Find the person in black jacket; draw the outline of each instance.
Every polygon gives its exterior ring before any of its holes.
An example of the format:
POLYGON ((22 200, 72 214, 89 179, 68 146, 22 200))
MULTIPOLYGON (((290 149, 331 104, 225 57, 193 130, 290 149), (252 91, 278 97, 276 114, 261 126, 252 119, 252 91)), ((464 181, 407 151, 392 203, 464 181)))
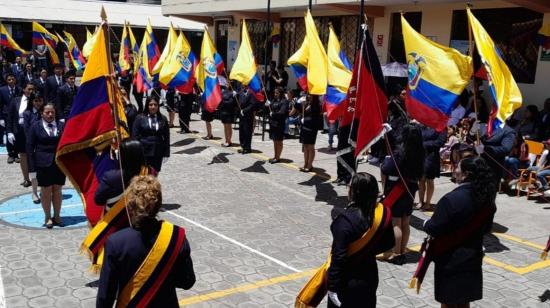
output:
POLYGON ((505 168, 505 158, 511 153, 516 136, 516 132, 515 128, 518 121, 511 116, 506 121, 506 125, 502 128, 493 133, 490 137, 486 135, 482 136, 480 144, 475 147, 477 153, 483 157, 485 157, 487 162, 493 171, 493 173, 496 183, 499 183, 503 175, 505 168))
POLYGON ((420 128, 416 125, 406 125, 403 129, 402 141, 397 147, 393 149, 391 156, 387 156, 381 166, 381 171, 387 178, 384 184, 384 194, 387 198, 394 188, 403 183, 406 187, 394 204, 390 205, 392 212, 392 221, 395 237, 395 245, 393 254, 388 261, 400 265, 404 264, 406 260, 404 253, 407 246, 410 234, 410 215, 411 217, 416 192, 418 189, 418 181, 422 176, 424 169, 425 154, 422 142, 422 136, 420 128))
POLYGON ((121 87, 121 93, 124 106, 124 111, 126 118, 128 126, 128 132, 131 136, 132 132, 133 124, 135 120, 138 115, 138 111, 136 107, 132 104, 129 98, 128 93, 125 88, 121 87))
POLYGON ((78 88, 75 84, 75 75, 74 71, 69 71, 66 75, 66 83, 57 89, 56 102, 56 112, 59 120, 64 121, 69 117, 74 99, 78 91, 78 88))
POLYGON ((120 169, 113 169, 105 172, 102 178, 100 179, 98 187, 94 194, 94 201, 99 205, 105 205, 109 208, 117 202, 122 196, 124 192, 124 187, 128 187, 131 180, 141 172, 142 168, 148 168, 141 143, 139 141, 127 139, 121 143, 119 152, 122 168, 120 169))
POLYGON ((167 118, 160 113, 158 98, 153 96, 148 98, 145 105, 145 112, 141 115, 137 117, 133 125, 132 134, 133 138, 141 142, 143 146, 145 156, 148 165, 152 167, 158 172, 160 172, 163 161, 166 161, 170 155, 170 136, 167 118))
POLYGON ((284 97, 284 89, 281 87, 277 87, 274 92, 273 102, 267 102, 266 106, 270 108, 270 118, 269 125, 270 137, 273 141, 274 145, 274 157, 268 161, 273 164, 280 162, 281 155, 283 148, 284 132, 286 120, 289 114, 289 103, 284 97))
POLYGON ((57 95, 57 89, 63 85, 65 81, 63 77, 63 66, 60 64, 55 64, 53 68, 54 70, 54 75, 47 77, 44 89, 44 95, 47 103, 55 103, 57 95))
POLYGON ((29 146, 29 136, 32 126, 37 122, 41 121, 41 116, 40 112, 44 104, 43 97, 38 94, 34 93, 29 97, 32 104, 28 104, 27 108, 23 114, 24 122, 24 128, 25 134, 27 138, 26 147, 27 159, 29 175, 31 181, 32 187, 32 199, 35 204, 40 204, 40 199, 38 196, 38 185, 36 177, 36 170, 29 146))
POLYGON ((302 127, 300 133, 300 142, 303 146, 304 160, 304 166, 299 170, 303 172, 308 172, 312 171, 313 167, 312 165, 315 157, 315 145, 318 131, 321 126, 322 121, 321 108, 318 96, 307 95, 306 100, 302 105, 303 116, 302 121, 302 127))
POLYGON ((31 186, 31 182, 29 176, 28 163, 26 151, 26 136, 24 126, 24 112, 32 105, 31 96, 33 94, 34 88, 33 83, 27 83, 23 90, 23 95, 13 98, 10 104, 7 119, 6 126, 8 141, 13 147, 15 153, 20 156, 20 166, 24 180, 21 184, 25 187, 31 186))
POLYGON ((424 173, 419 182, 419 190, 420 210, 431 210, 432 208, 431 200, 434 192, 434 179, 440 176, 440 160, 441 160, 439 152, 441 147, 445 145, 447 135, 446 131, 440 132, 435 131, 434 129, 426 126, 422 126, 422 133, 423 145, 425 152, 424 173))
POLYGON ((192 93, 180 93, 179 95, 178 116, 181 129, 179 134, 191 133, 190 126, 190 121, 192 112, 193 104, 195 101, 196 97, 195 93, 191 92, 192 93))
POLYGON ((496 207, 495 202, 497 186, 493 179, 492 170, 482 157, 469 157, 462 160, 455 171, 457 181, 461 185, 441 198, 432 217, 424 223, 424 231, 437 240, 437 237, 456 233, 458 229, 463 228, 469 224, 476 215, 480 215, 482 210, 487 210, 488 214, 481 228, 477 228, 471 236, 459 240, 454 247, 435 259, 434 283, 435 299, 441 303, 441 307, 469 307, 470 302, 482 299, 482 291, 483 283, 482 279, 483 239, 484 234, 490 231, 496 207))
MULTIPOLYGON (((16 79, 15 75, 10 72, 6 75, 5 79, 7 84, 4 86, 0 87, 0 142, 3 142, 3 138, 6 132, 7 119, 9 112, 9 107, 12 99, 22 95, 22 90, 16 83, 16 79)), ((12 144, 8 142, 6 146, 8 153, 8 157, 7 161, 9 165, 15 162, 21 162, 12 144)))
POLYGON ((32 63, 29 62, 25 64, 25 69, 19 76, 19 86, 23 87, 25 84, 31 82, 31 83, 34 82, 35 77, 34 76, 32 63))
POLYGON ((44 101, 46 100, 45 95, 45 88, 46 82, 48 75, 48 73, 46 69, 41 69, 37 78, 34 79, 35 89, 35 93, 37 93, 41 95, 44 99, 44 101))
MULTIPOLYGON (((127 207, 128 213, 132 227, 125 228, 109 236, 105 245, 104 262, 101 271, 96 302, 96 308, 112 307, 128 283, 132 280, 134 275, 138 271, 157 240, 163 222, 159 221, 156 217, 162 204, 162 195, 160 183, 154 176, 135 176, 127 190, 128 198, 127 207)), ((190 289, 196 281, 191 256, 191 249, 186 237, 170 269, 165 264, 162 269, 168 272, 166 276, 152 295, 152 299, 143 305, 149 307, 179 307, 178 299, 174 288, 190 289)), ((145 284, 144 288, 152 291, 150 285, 145 284)), ((143 277, 147 280, 151 277, 143 277)), ((136 305, 128 305, 132 307, 136 305)))
POLYGON ((331 230, 333 237, 330 266, 327 271, 328 277, 328 307, 359 307, 363 308, 376 307, 376 292, 378 285, 378 271, 376 259, 376 255, 389 249, 394 245, 394 237, 391 225, 381 231, 380 237, 372 239, 372 245, 367 244, 365 248, 353 255, 349 256, 348 251, 350 244, 361 238, 372 226, 379 193, 377 181, 375 177, 367 173, 356 173, 352 178, 349 190, 350 203, 346 209, 334 219, 331 225, 331 230))
POLYGON ((56 122, 55 107, 50 103, 43 106, 41 112, 42 120, 34 123, 31 128, 29 135, 28 147, 30 151, 31 158, 36 169, 38 185, 41 187, 41 201, 45 216, 45 226, 50 229, 55 225, 63 227, 60 215, 62 202, 62 187, 65 183, 65 176, 58 167, 55 161, 56 150, 63 130, 63 122, 56 122), (52 220, 51 211, 52 204, 54 211, 54 215, 52 220))
POLYGON ((222 86, 222 100, 218 108, 221 122, 222 122, 224 127, 224 131, 225 143, 222 144, 222 147, 230 147, 232 144, 232 138, 233 132, 232 125, 235 121, 236 112, 238 107, 237 102, 235 98, 236 93, 235 93, 226 86, 222 86))
POLYGON ((251 90, 249 90, 247 86, 243 86, 243 91, 239 95, 238 99, 241 108, 239 116, 239 137, 240 145, 242 149, 238 152, 244 154, 251 153, 251 145, 253 134, 255 112, 257 108, 257 101, 251 90))

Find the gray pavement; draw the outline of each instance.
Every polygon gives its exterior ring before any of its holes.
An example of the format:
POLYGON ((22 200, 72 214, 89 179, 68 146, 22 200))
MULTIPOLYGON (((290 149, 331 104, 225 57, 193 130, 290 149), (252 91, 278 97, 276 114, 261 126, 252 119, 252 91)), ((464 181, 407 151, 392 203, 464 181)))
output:
MULTIPOLYGON (((180 304, 194 307, 292 307, 296 295, 315 269, 324 262, 331 243, 329 227, 332 215, 346 204, 346 188, 332 185, 329 178, 335 175, 335 153, 327 150, 327 135, 319 135, 317 145, 318 151, 315 163, 318 174, 305 174, 295 170, 304 162, 297 139, 286 140, 283 154, 286 164, 271 165, 265 161, 272 154, 272 143, 255 135, 253 146, 259 153, 243 155, 237 153, 237 147, 223 148, 219 146, 220 140, 206 141, 199 138, 204 135, 204 123, 193 120, 191 127, 197 134, 180 135, 172 128, 172 155, 160 174, 165 204, 161 217, 186 228, 198 281, 190 291, 178 290, 180 304)), ((79 254, 78 249, 87 229, 25 229, 0 223, 0 266, 6 307, 93 307, 95 302, 97 276, 87 272, 88 260, 79 254)), ((486 238, 486 259, 484 263, 484 300, 474 303, 475 307, 550 307, 547 303, 540 303, 537 297, 550 287, 550 261, 542 262, 537 258, 550 232, 550 204, 540 204, 522 197, 499 195, 497 199, 498 211, 495 220, 495 232, 486 238)), ((412 252, 406 265, 400 266, 379 262, 378 306, 383 307, 438 307, 433 297, 433 266, 430 270, 419 294, 407 288, 419 255, 412 252)), ((20 186, 21 177, 17 164, 7 165, 0 155, 0 200, 31 191, 20 186)), ((417 249, 425 235, 418 229, 424 219, 430 217, 426 213, 414 212, 410 249, 417 249)), ((455 186, 447 177, 437 179, 435 201, 455 186)), ((378 168, 363 163, 359 169, 378 175, 378 168)), ((214 136, 222 137, 222 126, 214 121, 214 136)), ((236 130, 233 141, 239 140, 236 130)))

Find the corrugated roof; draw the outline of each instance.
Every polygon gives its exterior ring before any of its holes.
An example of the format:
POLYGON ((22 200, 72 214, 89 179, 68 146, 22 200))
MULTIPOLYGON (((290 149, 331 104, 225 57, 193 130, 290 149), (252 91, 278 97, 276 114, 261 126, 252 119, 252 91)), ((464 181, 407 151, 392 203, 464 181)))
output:
POLYGON ((9 20, 26 21, 33 20, 45 23, 78 24, 97 24, 101 23, 100 14, 101 7, 104 6, 107 14, 109 23, 113 25, 123 25, 125 20, 129 21, 132 26, 145 27, 149 18, 154 28, 168 28, 171 22, 176 26, 184 30, 204 30, 204 24, 197 22, 175 17, 166 17, 162 15, 160 5, 99 1, 69 0, 0 0, 0 20, 9 20))

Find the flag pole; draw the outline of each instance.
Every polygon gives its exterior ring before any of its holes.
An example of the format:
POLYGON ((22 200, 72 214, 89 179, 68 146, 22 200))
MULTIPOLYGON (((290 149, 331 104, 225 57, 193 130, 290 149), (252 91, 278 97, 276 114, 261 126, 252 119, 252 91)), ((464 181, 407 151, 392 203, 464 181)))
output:
POLYGON ((308 7, 311 12, 312 9, 312 0, 309 0, 309 2, 308 7))
MULTIPOLYGON (((468 21, 468 29, 469 51, 469 55, 472 60, 472 71, 474 72, 473 79, 473 97, 475 117, 475 120, 478 124, 478 128, 476 134, 476 142, 478 146, 480 143, 480 139, 479 126, 478 117, 477 94, 477 90, 475 73, 474 54, 474 49, 475 43, 472 38, 472 29, 469 19, 468 21)), ((467 3, 467 10, 470 10, 469 9, 474 6, 470 3, 467 3)))
MULTIPOLYGON (((269 100, 265 87, 268 83, 268 76, 267 71, 270 59, 268 56, 268 49, 270 36, 271 20, 271 0, 267 0, 267 19, 266 34, 264 54, 264 81, 262 85, 264 89, 265 97, 266 101, 269 100)), ((265 139, 265 132, 266 128, 265 121, 267 115, 263 114, 262 129, 262 141, 266 140, 265 139)))
MULTIPOLYGON (((116 143, 117 150, 119 151, 118 160, 120 170, 123 171, 122 162, 122 156, 120 150, 120 145, 122 141, 122 137, 120 131, 120 120, 118 112, 118 100, 121 98, 115 94, 118 89, 115 88, 115 79, 114 81, 115 74, 111 57, 109 27, 107 20, 107 16, 104 8, 102 5, 101 12, 102 26, 105 36, 105 46, 107 55, 107 59, 109 70, 109 74, 108 83, 109 89, 108 93, 109 99, 112 103, 112 108, 114 120, 116 143)), ((129 225, 132 227, 132 223, 128 209, 126 199, 124 199, 124 203, 129 225)), ((123 175, 121 176, 122 186, 124 192, 126 188, 123 175)))

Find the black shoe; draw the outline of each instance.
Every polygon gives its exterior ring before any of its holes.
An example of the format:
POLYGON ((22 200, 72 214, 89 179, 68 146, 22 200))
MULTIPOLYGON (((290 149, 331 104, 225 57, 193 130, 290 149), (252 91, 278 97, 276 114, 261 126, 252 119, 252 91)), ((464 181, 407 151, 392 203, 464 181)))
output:
POLYGON ((25 180, 21 185, 26 188, 27 187, 33 186, 32 185, 31 181, 27 180, 25 180))
POLYGON ((18 157, 14 158, 15 163, 20 163, 20 159, 21 158, 18 157))
POLYGON ((406 263, 406 259, 405 255, 401 254, 403 255, 398 255, 390 259, 388 259, 388 262, 393 264, 401 266, 402 265, 406 263))
POLYGON ((44 225, 47 229, 52 229, 53 227, 53 222, 51 219, 47 221, 44 225))
POLYGON ((39 204, 41 203, 41 199, 36 195, 33 195, 32 198, 34 204, 39 204))
POLYGON ((279 159, 271 158, 273 159, 269 159, 268 162, 272 164, 275 164, 280 162, 280 161, 279 159))
POLYGON ((61 227, 65 227, 64 223, 62 221, 56 222, 58 221, 53 220, 53 225, 56 226, 61 227))
POLYGON ((541 302, 545 302, 550 299, 550 290, 545 290, 545 292, 540 296, 539 297, 539 298, 541 302))
POLYGON ((15 161, 16 160, 12 157, 8 157, 7 162, 9 164, 13 164, 15 161))

